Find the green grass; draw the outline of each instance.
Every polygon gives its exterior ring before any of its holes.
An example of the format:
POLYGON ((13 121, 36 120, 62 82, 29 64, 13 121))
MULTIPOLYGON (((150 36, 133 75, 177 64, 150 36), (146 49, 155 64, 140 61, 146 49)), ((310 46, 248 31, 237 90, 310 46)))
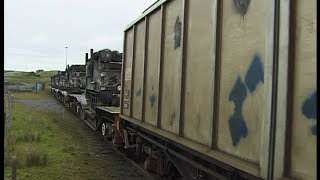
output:
POLYGON ((47 91, 41 91, 37 93, 35 92, 11 92, 11 93, 15 99, 45 99, 52 98, 52 96, 49 91, 50 90, 45 90, 47 91))
POLYGON ((48 163, 48 153, 46 151, 40 150, 32 146, 29 148, 25 149, 25 159, 26 165, 27 167, 36 166, 46 166, 48 163))
POLYGON ((44 71, 42 72, 36 73, 40 75, 40 77, 52 77, 50 76, 54 75, 58 73, 58 71, 44 71))
POLYGON ((11 156, 16 155, 18 160, 18 179, 55 179, 60 178, 65 179, 69 179, 65 170, 68 165, 67 161, 69 161, 79 148, 75 145, 67 132, 61 131, 60 123, 68 118, 75 118, 68 114, 65 115, 56 113, 36 110, 18 102, 13 102, 13 109, 14 117, 13 124, 13 128, 9 129, 7 134, 5 148, 5 179, 11 179, 11 156))
MULTIPOLYGON (((4 175, 5 179, 11 179, 11 158, 13 155, 17 157, 18 162, 17 175, 18 179, 27 179, 38 180, 46 179, 50 180, 61 179, 101 179, 101 174, 106 170, 101 167, 106 162, 99 157, 87 155, 89 147, 86 137, 81 128, 77 128, 81 122, 71 113, 67 111, 63 113, 59 112, 52 112, 37 110, 30 107, 16 100, 13 104, 13 112, 14 116, 12 124, 12 128, 8 129, 5 146, 5 163, 4 175)), ((49 92, 46 91, 42 93, 12 93, 15 99, 19 98, 24 99, 36 99, 52 98, 49 92)))
POLYGON ((16 141, 21 142, 39 142, 40 140, 40 133, 39 135, 38 131, 34 130, 29 130, 31 131, 23 132, 25 133, 21 135, 16 138, 16 141))
POLYGON ((34 76, 30 75, 30 72, 19 72, 21 71, 17 72, 13 75, 7 76, 6 74, 4 77, 4 81, 16 82, 25 83, 37 83, 35 82, 50 84, 51 80, 51 76, 55 75, 59 71, 45 71, 37 73, 34 74, 37 76, 34 76))

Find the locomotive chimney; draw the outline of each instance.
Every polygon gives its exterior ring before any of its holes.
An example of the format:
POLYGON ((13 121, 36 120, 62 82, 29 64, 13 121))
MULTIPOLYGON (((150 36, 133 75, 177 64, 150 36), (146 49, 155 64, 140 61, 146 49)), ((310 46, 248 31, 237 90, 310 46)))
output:
POLYGON ((94 65, 93 51, 93 49, 90 49, 90 57, 91 61, 90 64, 91 62, 91 66, 92 70, 91 68, 89 75, 91 77, 93 77, 94 65))
POLYGON ((93 62, 93 49, 90 49, 90 57, 93 62))
POLYGON ((89 64, 87 64, 88 62, 88 53, 86 53, 85 56, 85 60, 86 74, 86 79, 89 75, 89 66, 88 68, 89 64))
POLYGON ((87 64, 88 58, 88 53, 86 53, 85 56, 85 66, 87 64))

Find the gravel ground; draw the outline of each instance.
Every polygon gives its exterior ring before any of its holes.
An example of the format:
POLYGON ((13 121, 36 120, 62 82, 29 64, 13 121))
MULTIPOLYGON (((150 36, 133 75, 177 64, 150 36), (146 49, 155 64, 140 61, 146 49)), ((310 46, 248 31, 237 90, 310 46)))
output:
POLYGON ((65 160, 65 164, 69 164, 63 173, 72 178, 76 174, 84 179, 127 180, 135 180, 146 179, 138 169, 131 164, 123 157, 115 152, 114 148, 105 142, 102 136, 97 132, 92 131, 84 122, 76 117, 57 100, 53 98, 47 99, 16 99, 15 101, 21 102, 35 109, 49 111, 57 113, 69 114, 72 118, 65 119, 64 121, 59 122, 62 131, 66 132, 73 138, 72 143, 81 148, 80 150, 72 152, 72 158, 65 160))

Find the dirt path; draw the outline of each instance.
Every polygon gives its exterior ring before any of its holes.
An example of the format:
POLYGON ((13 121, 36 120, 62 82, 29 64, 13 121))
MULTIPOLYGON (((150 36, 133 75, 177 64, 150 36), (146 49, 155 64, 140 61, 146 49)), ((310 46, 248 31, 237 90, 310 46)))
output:
POLYGON ((76 117, 57 100, 53 98, 49 98, 47 99, 16 99, 15 101, 21 102, 35 109, 49 111, 68 117, 59 120, 58 125, 60 126, 61 132, 67 133, 70 138, 70 143, 65 145, 65 151, 71 154, 70 158, 65 159, 63 177, 70 177, 70 179, 90 179, 99 180, 97 179, 106 180, 134 180, 147 179, 140 172, 140 171, 133 166, 124 158, 120 155, 116 153, 114 149, 104 141, 103 137, 98 132, 94 132, 81 120, 76 117))

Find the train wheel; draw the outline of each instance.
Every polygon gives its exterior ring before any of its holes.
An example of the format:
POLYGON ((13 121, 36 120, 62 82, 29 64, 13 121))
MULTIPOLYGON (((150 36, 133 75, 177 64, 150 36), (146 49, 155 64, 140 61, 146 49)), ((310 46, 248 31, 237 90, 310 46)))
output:
POLYGON ((106 127, 105 123, 102 123, 101 130, 102 135, 105 136, 106 131, 106 127))

